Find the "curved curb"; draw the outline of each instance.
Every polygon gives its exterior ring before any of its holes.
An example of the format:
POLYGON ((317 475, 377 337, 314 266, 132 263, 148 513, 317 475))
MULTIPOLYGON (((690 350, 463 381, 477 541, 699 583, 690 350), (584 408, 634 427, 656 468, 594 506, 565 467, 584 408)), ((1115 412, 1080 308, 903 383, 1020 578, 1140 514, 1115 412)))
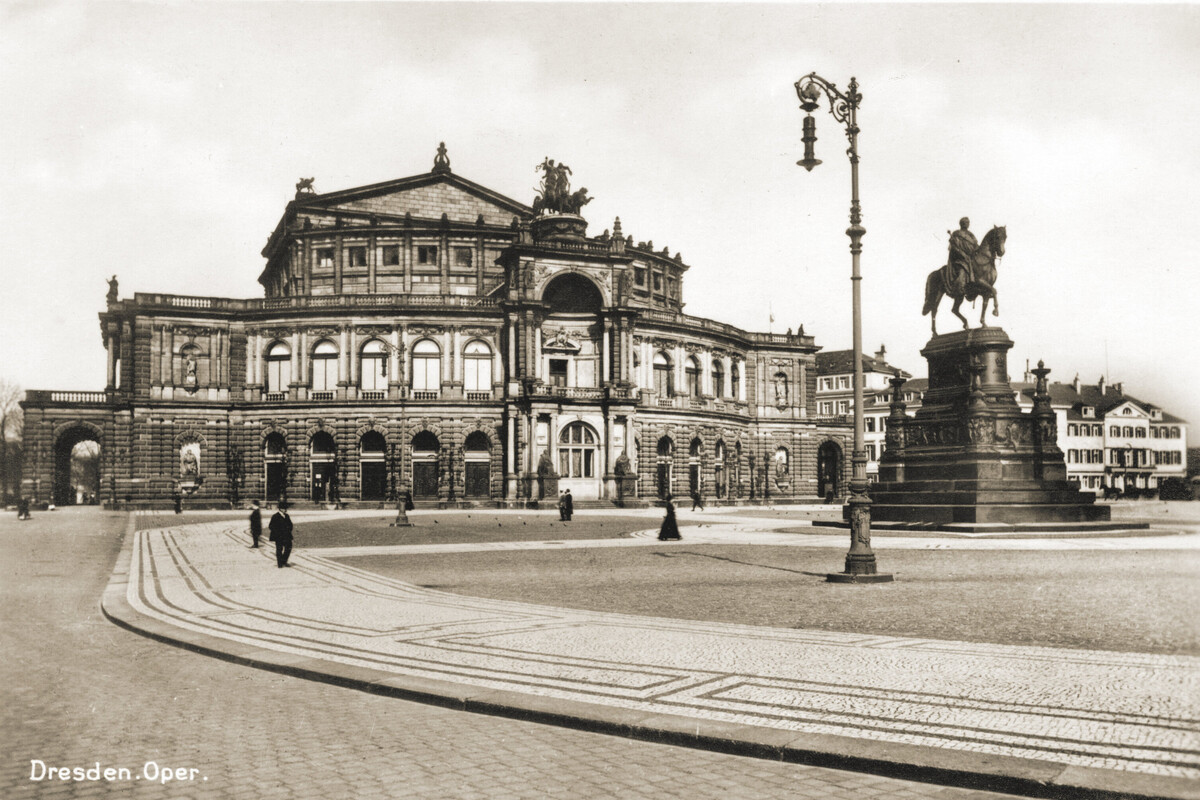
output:
POLYGON ((163 643, 244 666, 384 696, 460 710, 652 742, 805 765, 860 772, 925 783, 1045 798, 1079 798, 1083 800, 1200 800, 1200 783, 1187 779, 1058 764, 1051 762, 830 735, 804 734, 793 731, 627 709, 500 690, 493 690, 352 666, 257 647, 180 628, 138 613, 127 601, 136 520, 131 513, 114 570, 99 602, 103 615, 119 627, 163 643))

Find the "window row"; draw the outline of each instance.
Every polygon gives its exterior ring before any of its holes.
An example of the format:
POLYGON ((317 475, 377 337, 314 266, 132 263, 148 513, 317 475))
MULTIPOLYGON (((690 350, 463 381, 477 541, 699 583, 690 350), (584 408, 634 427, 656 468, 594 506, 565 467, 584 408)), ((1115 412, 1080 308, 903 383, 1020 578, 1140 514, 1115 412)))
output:
POLYGON ((1067 453, 1067 463, 1104 464, 1103 449, 1089 449, 1085 450, 1071 449, 1067 453))
MULTIPOLYGON (((662 351, 657 351, 653 359, 653 388, 660 397, 671 397, 675 395, 675 365, 671 357, 662 351)), ((711 377, 714 396, 739 398, 741 393, 741 376, 739 364, 735 363, 731 365, 729 390, 726 395, 725 370, 721 360, 713 358, 711 377)), ((684 362, 684 378, 686 382, 686 395, 699 398, 702 393, 702 367, 699 359, 694 356, 688 356, 684 362)), ((640 366, 635 352, 635 368, 640 366)))
MULTIPOLYGON (((413 344, 411 355, 410 386, 415 391, 439 391, 442 383, 442 348, 432 339, 422 339, 413 344)), ((340 351, 333 341, 324 338, 313 347, 309 356, 307 385, 313 393, 336 391, 340 380, 340 351)), ((364 391, 385 391, 388 386, 389 345, 378 339, 370 339, 358 351, 358 387, 364 391)), ((468 392, 491 392, 493 377, 493 351, 487 343, 473 339, 463 349, 463 389, 468 392)), ((286 392, 292 382, 292 350, 286 342, 277 341, 268 347, 265 354, 265 389, 270 394, 286 392)))
MULTIPOLYGON (((1114 425, 1109 428, 1110 436, 1115 437, 1136 438, 1147 438, 1147 432, 1145 428, 1129 426, 1120 426, 1114 425)), ((1178 426, 1166 427, 1151 426, 1150 431, 1150 438, 1181 438, 1181 430, 1178 426)))
POLYGON ((1070 436, 1099 436, 1103 435, 1103 427, 1100 423, 1094 424, 1083 424, 1069 423, 1067 433, 1070 436))
MULTIPOLYGON (((439 266, 438 245, 418 245, 413 248, 413 264, 417 266, 439 266)), ((366 268, 368 264, 368 247, 364 245, 351 245, 344 248, 345 257, 344 264, 347 268, 366 268)), ((449 248, 451 258, 450 265, 457 268, 471 268, 474 264, 474 248, 467 246, 457 246, 449 248)), ((399 266, 401 262, 401 245, 385 245, 379 248, 379 263, 384 266, 399 266)), ((336 251, 335 247, 318 247, 313 250, 315 267, 332 269, 335 265, 336 251)))

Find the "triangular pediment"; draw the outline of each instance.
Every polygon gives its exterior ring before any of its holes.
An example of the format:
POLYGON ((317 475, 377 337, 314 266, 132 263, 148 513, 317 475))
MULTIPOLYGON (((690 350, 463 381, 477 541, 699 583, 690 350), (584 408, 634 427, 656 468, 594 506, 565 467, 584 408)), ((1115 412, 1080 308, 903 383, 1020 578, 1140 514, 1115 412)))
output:
POLYGON ((1148 418, 1148 414, 1138 405, 1132 402, 1125 402, 1111 408, 1106 414, 1107 418, 1143 419, 1148 418))
POLYGON ((403 217, 407 215, 420 219, 440 219, 444 213, 451 222, 475 224, 481 216, 488 225, 509 225, 514 216, 524 218, 532 215, 532 210, 523 204, 451 173, 431 173, 368 186, 298 198, 297 207, 332 212, 340 211, 361 214, 375 214, 387 217, 403 217))

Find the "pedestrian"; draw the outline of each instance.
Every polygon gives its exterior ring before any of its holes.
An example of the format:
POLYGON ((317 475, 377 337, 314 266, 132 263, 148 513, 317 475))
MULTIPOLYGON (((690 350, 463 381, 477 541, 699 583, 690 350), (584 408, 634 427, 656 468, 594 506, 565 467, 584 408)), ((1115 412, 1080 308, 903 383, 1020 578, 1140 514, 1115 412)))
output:
POLYGON ((566 521, 566 505, 565 492, 560 492, 557 505, 560 515, 560 521, 566 521))
POLYGON ((28 497, 21 497, 18 501, 18 520, 26 520, 31 519, 30 508, 30 501, 28 497))
POLYGON ((675 515, 675 508, 672 502, 672 497, 668 495, 665 499, 665 504, 666 514, 661 526, 658 538, 661 540, 677 540, 681 539, 675 515))
POLYGON ((177 484, 173 491, 174 514, 182 514, 182 495, 177 484))
POLYGON ((573 499, 569 488, 564 493, 563 501, 565 520, 567 521, 571 521, 573 516, 573 499))
POLYGON ((280 502, 276 512, 272 517, 269 523, 269 540, 275 543, 278 569, 288 566, 287 562, 291 552, 293 543, 293 524, 287 512, 287 503, 280 502))
POLYGON ((250 534, 252 538, 252 548, 258 548, 262 530, 261 515, 259 504, 257 500, 254 500, 249 518, 250 528, 250 534))
POLYGON ((404 496, 404 508, 405 512, 414 510, 415 506, 413 502, 412 493, 411 491, 405 491, 404 496))
POLYGON ((691 493, 692 505, 692 511, 695 511, 698 506, 701 511, 705 510, 702 496, 699 490, 695 490, 691 493))

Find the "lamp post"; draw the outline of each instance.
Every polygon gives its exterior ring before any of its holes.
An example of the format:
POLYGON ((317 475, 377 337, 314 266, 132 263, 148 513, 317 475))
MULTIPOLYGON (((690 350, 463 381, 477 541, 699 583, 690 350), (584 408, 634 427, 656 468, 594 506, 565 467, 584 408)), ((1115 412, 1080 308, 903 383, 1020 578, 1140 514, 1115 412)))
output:
POLYGON ((852 298, 854 389, 854 442, 852 454, 852 475, 847 506, 851 535, 850 549, 846 556, 844 572, 827 574, 827 581, 849 583, 885 582, 893 580, 892 574, 878 573, 875 556, 870 545, 870 499, 867 493, 866 456, 864 438, 860 257, 865 229, 862 225, 858 186, 858 161, 857 138, 860 130, 857 123, 857 110, 862 98, 855 78, 851 78, 846 92, 839 91, 836 86, 814 72, 802 77, 795 85, 801 108, 806 112, 803 125, 804 158, 797 164, 809 171, 822 162, 814 157, 815 130, 816 124, 811 112, 818 109, 822 95, 828 99, 830 112, 836 120, 844 125, 849 144, 847 152, 851 167, 851 187, 850 226, 847 230, 852 258, 852 298))

